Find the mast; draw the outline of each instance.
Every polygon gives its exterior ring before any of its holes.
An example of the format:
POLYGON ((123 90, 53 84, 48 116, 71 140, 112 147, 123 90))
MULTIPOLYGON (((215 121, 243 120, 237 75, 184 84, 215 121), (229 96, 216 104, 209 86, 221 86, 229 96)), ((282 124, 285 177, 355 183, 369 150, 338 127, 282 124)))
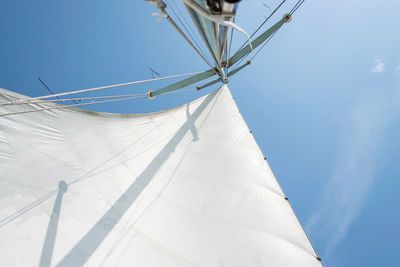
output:
MULTIPOLYGON (((236 63, 251 53, 255 49, 265 42, 277 32, 281 28, 283 24, 291 22, 292 16, 289 14, 285 14, 280 20, 254 40, 238 51, 230 58, 220 63, 220 68, 232 67, 236 63)), ((215 75, 215 74, 219 69, 217 68, 211 69, 183 80, 154 91, 150 90, 147 94, 150 99, 152 99, 156 96, 165 93, 180 89, 198 82, 211 77, 215 75)), ((216 83, 220 81, 226 83, 228 78, 223 78, 227 75, 223 75, 219 75, 219 78, 215 82, 211 82, 208 86, 216 83)), ((236 70, 233 70, 228 77, 236 73, 250 64, 244 64, 236 70)))

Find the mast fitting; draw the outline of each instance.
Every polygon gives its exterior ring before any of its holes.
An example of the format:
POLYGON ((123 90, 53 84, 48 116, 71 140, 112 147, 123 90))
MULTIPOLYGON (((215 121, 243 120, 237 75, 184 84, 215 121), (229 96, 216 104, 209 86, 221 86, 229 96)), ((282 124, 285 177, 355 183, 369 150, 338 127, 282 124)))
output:
POLYGON ((288 13, 287 13, 283 15, 283 18, 287 19, 286 20, 285 24, 286 23, 289 23, 292 19, 292 15, 288 13))
POLYGON ((155 97, 152 93, 155 91, 149 90, 146 95, 147 95, 148 99, 154 99, 155 97))

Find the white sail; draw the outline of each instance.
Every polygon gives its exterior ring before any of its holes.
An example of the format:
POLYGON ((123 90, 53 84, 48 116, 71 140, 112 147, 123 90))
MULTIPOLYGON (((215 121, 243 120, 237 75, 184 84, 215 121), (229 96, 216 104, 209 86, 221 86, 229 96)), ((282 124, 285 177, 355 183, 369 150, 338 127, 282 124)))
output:
MULTIPOLYGON (((258 146, 234 103, 228 87, 224 86, 217 91, 183 106, 161 112, 139 115, 106 114, 70 108, 52 110, 0 117, 0 266, 230 266, 308 266, 322 266, 258 146)), ((0 107, 2 113, 45 108, 56 104, 31 104, 0 107)), ((0 102, 7 102, 24 97, 0 88, 0 102)))

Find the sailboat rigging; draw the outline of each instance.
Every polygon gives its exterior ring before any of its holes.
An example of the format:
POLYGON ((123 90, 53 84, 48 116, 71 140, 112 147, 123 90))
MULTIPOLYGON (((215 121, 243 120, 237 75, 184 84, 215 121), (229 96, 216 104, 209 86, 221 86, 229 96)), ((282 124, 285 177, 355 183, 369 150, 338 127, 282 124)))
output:
POLYGON ((4 208, 0 209, 0 236, 7 244, 0 243, 0 250, 10 256, 3 260, 5 266, 91 266, 293 266, 321 267, 322 263, 300 223, 235 103, 227 85, 231 77, 250 65, 252 61, 284 24, 289 22, 304 0, 298 0, 292 9, 260 34, 256 35, 286 1, 281 1, 250 36, 235 21, 240 0, 182 0, 182 4, 188 12, 208 53, 204 52, 187 21, 179 17, 181 13, 174 0, 171 10, 179 20, 178 24, 168 13, 168 0, 145 0, 157 7, 161 19, 168 21, 210 68, 203 71, 162 77, 151 67, 152 79, 117 84, 34 97, 28 97, 0 88, 0 177, 7 190, 0 200, 4 208), (95 112, 76 108, 81 106, 143 98, 153 99, 158 96, 190 90, 198 91, 218 83, 223 85, 205 96, 179 107, 147 114, 119 114, 95 112), (161 88, 138 94, 72 97, 79 94, 176 78, 182 79, 161 88), (232 54, 231 39, 235 30, 246 36, 244 44, 232 54), (193 88, 193 85, 213 77, 212 80, 193 88))

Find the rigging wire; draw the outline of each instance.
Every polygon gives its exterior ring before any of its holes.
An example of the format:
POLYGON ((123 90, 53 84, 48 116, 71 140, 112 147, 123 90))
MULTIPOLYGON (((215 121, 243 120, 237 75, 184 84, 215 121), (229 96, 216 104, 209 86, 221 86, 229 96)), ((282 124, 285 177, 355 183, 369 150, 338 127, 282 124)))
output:
POLYGON ((110 88, 120 87, 130 85, 145 83, 149 82, 162 80, 181 77, 195 75, 203 72, 193 72, 195 73, 190 73, 156 78, 125 83, 117 84, 106 86, 92 88, 73 91, 51 95, 30 98, 26 99, 22 99, 14 101, 0 103, 0 106, 12 105, 14 104, 25 103, 29 103, 36 100, 45 99, 60 96, 89 92, 94 91, 102 90, 110 88))
MULTIPOLYGON (((202 43, 201 42, 198 38, 198 37, 195 33, 195 32, 191 26, 191 25, 186 19, 186 18, 181 11, 181 10, 177 4, 176 4, 175 0, 172 0, 172 2, 178 12, 181 16, 184 21, 187 24, 188 28, 187 30, 185 26, 185 28, 191 36, 196 43, 197 43, 199 48, 203 54, 203 55, 205 54, 201 47, 198 43, 202 43), (191 33, 193 34, 190 34, 191 33)), ((182 24, 184 25, 183 22, 182 24)))
MULTIPOLYGON (((188 37, 189 40, 194 42, 194 44, 198 50, 204 60, 206 60, 209 66, 211 66, 210 62, 206 59, 204 51, 203 51, 198 43, 181 19, 175 10, 170 4, 168 0, 164 0, 168 3, 168 5, 180 23, 186 31, 191 38, 193 40, 190 40, 188 37)), ((184 19, 184 17, 181 12, 180 14, 182 15, 182 19, 184 19)), ((178 8, 176 5, 174 1, 172 2, 174 3, 176 8, 178 8)), ((178 10, 178 12, 180 12, 179 9, 178 10)))
MULTIPOLYGON (((161 16, 166 18, 166 19, 178 32, 189 44, 195 51, 207 64, 211 69, 215 69, 200 52, 186 35, 175 22, 169 15, 165 10, 167 6, 166 5, 162 0, 147 0, 154 4, 161 13, 161 16)), ((217 74, 218 74, 216 71, 214 72, 217 74)))
MULTIPOLYGON (((144 98, 148 96, 139 94, 133 95, 105 96, 101 97, 72 98, 68 99, 60 99, 59 96, 81 93, 99 90, 130 85, 173 78, 187 76, 200 73, 201 72, 196 73, 191 73, 171 76, 156 78, 145 80, 100 87, 79 90, 63 93, 55 94, 51 91, 52 95, 50 95, 32 98, 0 103, 0 106, 35 103, 56 102, 60 102, 82 100, 105 99, 123 97, 123 98, 109 100, 95 101, 70 105, 46 108, 34 110, 0 114, 0 117, 9 115, 20 114, 53 109, 57 109, 87 105, 120 101, 128 100, 138 98, 144 98), (56 96, 58 100, 39 101, 43 99, 51 98, 56 96)), ((278 28, 265 42, 259 50, 254 54, 250 60, 251 61, 255 58, 279 30, 278 28)), ((286 0, 283 0, 278 6, 257 29, 251 36, 252 37, 269 19, 281 6, 286 0)), ((299 0, 289 13, 290 15, 294 14, 305 1, 306 0, 299 0)), ((171 22, 192 46, 194 48, 192 43, 190 41, 168 15, 166 15, 167 19, 171 22)), ((183 26, 183 22, 179 18, 175 11, 173 11, 183 26)), ((236 64, 240 64, 248 55, 243 58, 236 64)), ((185 26, 184 27, 193 39, 194 39, 185 26)), ((232 31, 230 44, 232 41, 233 29, 232 31)), ((183 92, 187 90, 181 91, 179 92, 183 92)), ((200 52, 196 49, 198 53, 200 52)))
POLYGON ((34 104, 45 103, 64 102, 68 102, 72 101, 76 103, 78 103, 74 101, 80 101, 78 102, 89 100, 102 99, 106 99, 122 97, 141 96, 144 94, 126 94, 124 95, 120 95, 104 96, 90 97, 70 98, 48 99, 50 100, 39 100, 28 102, 18 103, 10 104, 13 105, 17 105, 34 104))
MULTIPOLYGON (((75 107, 89 105, 107 103, 114 102, 123 101, 142 98, 146 98, 149 97, 145 94, 139 94, 129 97, 124 97, 117 99, 106 100, 98 101, 94 101, 86 103, 82 103, 69 105, 59 105, 51 107, 37 109, 33 110, 29 110, 13 112, 8 113, 0 114, 0 117, 3 117, 13 115, 23 114, 36 112, 52 110, 59 109, 75 107)), ((169 92, 164 94, 170 94, 186 92, 190 91, 194 91, 197 89, 193 88, 188 89, 176 91, 169 92)), ((118 97, 122 97, 120 96, 115 96, 118 97)))
MULTIPOLYGON (((231 54, 232 41, 233 37, 233 32, 234 32, 232 28, 231 30, 230 39, 229 43, 229 47, 227 59, 229 59, 231 54)), ((235 23, 235 19, 236 17, 233 18, 233 23, 235 23)))
POLYGON ((178 32, 189 44, 200 56, 207 64, 212 69, 214 68, 200 52, 188 38, 179 27, 165 11, 164 12, 166 15, 166 17, 165 17, 170 23, 178 32))
POLYGON ((83 103, 68 105, 59 106, 44 108, 37 109, 33 110, 29 110, 14 112, 2 114, 0 114, 0 118, 1 117, 12 115, 22 114, 35 112, 44 111, 50 110, 67 108, 80 106, 96 104, 114 102, 121 101, 139 98, 145 98, 148 96, 144 95, 139 95, 141 96, 136 96, 110 100, 94 101, 87 103, 83 103))
POLYGON ((266 45, 274 36, 279 30, 278 28, 273 34, 269 37, 268 38, 257 52, 251 57, 250 61, 254 61, 253 60, 261 51, 266 45))
POLYGON ((188 43, 195 51, 207 64, 215 73, 215 74, 220 75, 208 61, 200 52, 194 45, 180 28, 169 15, 165 10, 167 6, 166 5, 163 1, 164 0, 146 0, 154 4, 161 13, 161 17, 164 17, 178 32, 188 43))
MULTIPOLYGON (((39 76, 38 79, 41 83, 50 93, 54 95, 56 93, 50 89, 42 80, 39 76)), ((61 99, 59 97, 56 98, 61 99)))
MULTIPOLYGON (((278 31, 280 29, 278 29, 272 34, 266 39, 268 40, 265 40, 263 44, 259 50, 253 55, 249 61, 252 61, 260 52, 272 38, 278 31)), ((232 66, 233 69, 233 66, 240 66, 241 62, 242 62, 251 54, 248 54, 232 66)))
MULTIPOLYGON (((38 79, 47 90, 54 95, 56 93, 48 87, 44 82, 44 80, 43 82, 39 76, 38 79)), ((58 99, 62 99, 61 98, 57 96, 56 98, 58 99)), ((78 103, 74 100, 73 101, 74 103, 78 103)))
MULTIPOLYGON (((279 30, 281 28, 278 28, 264 43, 258 51, 251 57, 250 61, 252 61, 261 51, 266 45, 273 37, 279 30)), ((297 10, 305 1, 306 0, 298 0, 298 1, 294 6, 289 13, 291 15, 293 15, 297 10)), ((279 6, 273 11, 269 17, 267 17, 266 21, 258 27, 258 29, 254 32, 252 36, 256 33, 269 18, 270 17, 275 13, 286 0, 283 0, 279 6)), ((234 65, 238 66, 243 60, 249 56, 249 54, 248 54, 238 62, 234 64, 234 65)), ((244 46, 243 44, 242 46, 239 50, 244 46)))
POLYGON ((299 0, 289 13, 291 14, 289 15, 293 15, 297 10, 305 1, 306 0, 299 0))
MULTIPOLYGON (((287 0, 283 0, 273 11, 259 26, 251 35, 250 38, 252 38, 262 27, 276 12, 287 0)), ((246 44, 248 42, 244 42, 240 48, 239 47, 238 51, 243 48, 246 44)), ((302 0, 298 0, 300 1, 302 0)))

